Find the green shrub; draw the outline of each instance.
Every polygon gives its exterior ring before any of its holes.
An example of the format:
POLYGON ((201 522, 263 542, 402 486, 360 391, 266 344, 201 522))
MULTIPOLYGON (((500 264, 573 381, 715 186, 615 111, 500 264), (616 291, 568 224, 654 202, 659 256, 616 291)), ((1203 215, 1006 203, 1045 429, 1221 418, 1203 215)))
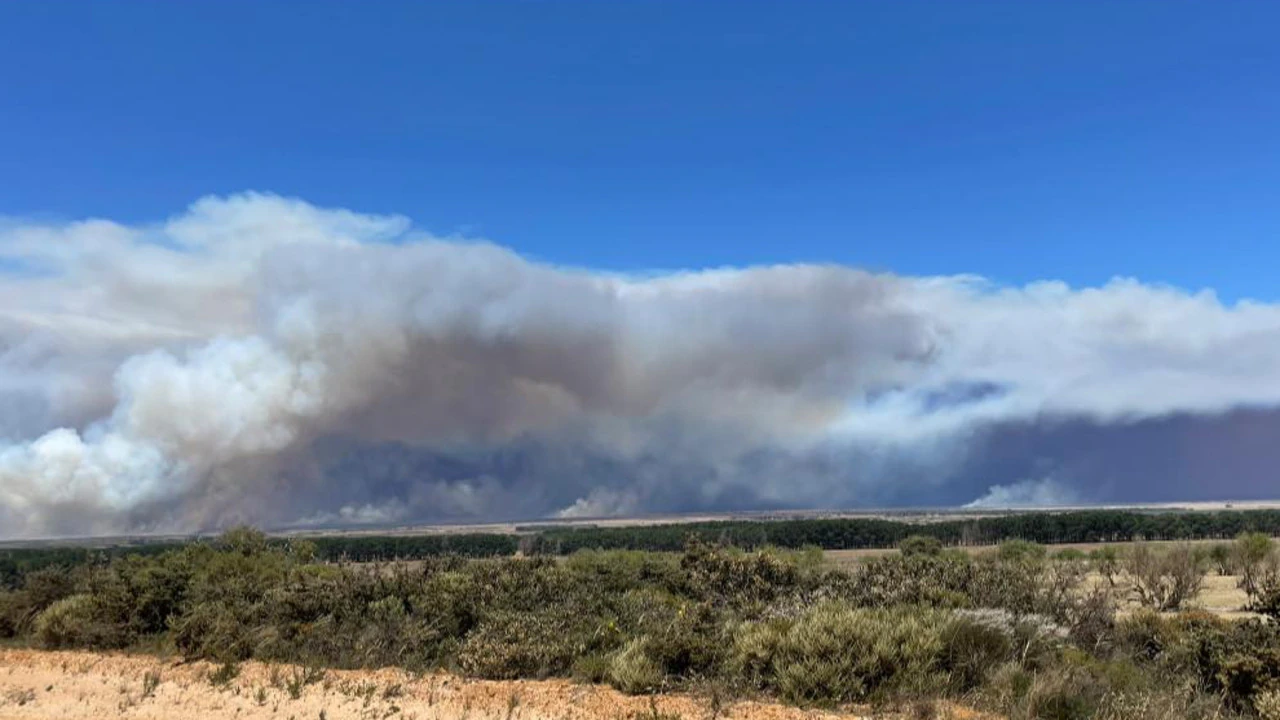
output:
POLYGON ((1239 534, 1232 546, 1235 564, 1241 575, 1242 588, 1251 596, 1256 592, 1257 575, 1266 561, 1273 555, 1275 548, 1275 543, 1269 535, 1259 532, 1247 532, 1239 534))
POLYGON ((943 648, 941 635, 945 614, 918 608, 897 608, 890 610, 872 610, 829 602, 796 619, 775 640, 768 631, 741 628, 742 645, 735 643, 736 663, 739 667, 754 667, 764 678, 763 684, 774 689, 789 701, 802 704, 829 705, 861 700, 905 689, 924 689, 941 680, 940 665, 943 648), (771 654, 767 673, 762 668, 764 656, 771 654))
POLYGON ((34 633, 38 641, 45 647, 56 648, 74 647, 85 643, 87 635, 97 624, 93 597, 85 594, 68 597, 53 603, 36 618, 34 625, 34 633))
POLYGON ((564 567, 581 582, 587 583, 601 592, 620 593, 642 587, 649 587, 671 591, 677 591, 683 581, 678 556, 672 554, 619 550, 609 551, 581 550, 565 559, 564 567))
POLYGON ((1014 539, 1005 541, 999 545, 997 553, 999 559, 1008 562, 1038 562, 1045 559, 1047 552, 1045 546, 1023 540, 1014 539))
POLYGON ((720 606, 740 608, 753 606, 757 608, 791 592, 799 586, 802 576, 797 558, 766 550, 749 553, 693 541, 687 547, 679 565, 684 574, 687 592, 698 600, 720 606))
POLYGON ((1251 708, 1255 695, 1280 688, 1280 629, 1275 624, 1256 620, 1231 622, 1205 612, 1190 612, 1167 618, 1149 612, 1136 614, 1117 625, 1118 644, 1134 658, 1152 664, 1168 676, 1186 678, 1202 691, 1220 696, 1230 709, 1241 710, 1251 708))
POLYGON ((936 556, 942 553, 943 543, 936 537, 924 535, 913 535, 904 539, 898 544, 898 548, 903 556, 913 556, 917 555, 936 556))
POLYGON ((1215 571, 1221 576, 1227 576, 1235 574, 1236 565, 1235 556, 1232 545, 1224 543, 1217 543, 1209 548, 1207 556, 1215 571))
POLYGON ((573 661, 570 672, 574 678, 584 682, 593 683, 604 683, 609 681, 612 667, 612 656, 602 653, 590 653, 577 658, 573 661))
POLYGON ((0 590, 0 639, 14 638, 19 632, 21 609, 21 596, 16 592, 5 590, 0 590))
POLYGON ((773 682, 774 664, 784 637, 793 624, 792 620, 779 618, 767 621, 740 624, 733 631, 733 646, 728 660, 727 669, 730 675, 739 682, 751 688, 758 689, 768 688, 773 682))
POLYGON ((0 604, 0 636, 13 636, 29 632, 37 616, 56 602, 75 594, 81 572, 59 567, 49 567, 27 573, 24 577, 21 589, 3 594, 0 604))
POLYGON ((662 684, 665 676, 662 666, 653 656, 650 649, 651 644, 648 637, 642 636, 631 640, 619 651, 614 655, 609 666, 608 679, 613 686, 626 693, 637 694, 656 691, 662 684))
POLYGON ((944 627, 941 634, 942 650, 941 664, 949 672, 953 688, 962 692, 971 690, 982 684, 993 669, 1014 659, 1014 641, 1015 631, 1011 619, 991 613, 972 614, 956 614, 944 627))
POLYGON ((1249 605, 1250 609, 1274 620, 1280 620, 1280 571, 1265 576, 1257 585, 1254 597, 1249 605))
POLYGON ((860 607, 884 607, 896 605, 920 605, 943 608, 967 607, 972 604, 970 593, 975 589, 976 563, 965 557, 915 555, 911 556, 888 556, 875 558, 859 566, 845 589, 844 597, 860 607))
POLYGON ((585 618, 572 617, 555 609, 547 609, 541 613, 500 611, 489 616, 467 636, 460 649, 458 660, 460 668, 466 673, 480 677, 497 679, 536 678, 567 674, 576 658, 600 649, 596 641, 604 636, 596 632, 598 623, 585 618))
POLYGON ((1170 632, 1164 618, 1152 609, 1141 609, 1116 623, 1116 641, 1121 650, 1134 657, 1147 660, 1153 660, 1160 656, 1170 641, 1170 632))

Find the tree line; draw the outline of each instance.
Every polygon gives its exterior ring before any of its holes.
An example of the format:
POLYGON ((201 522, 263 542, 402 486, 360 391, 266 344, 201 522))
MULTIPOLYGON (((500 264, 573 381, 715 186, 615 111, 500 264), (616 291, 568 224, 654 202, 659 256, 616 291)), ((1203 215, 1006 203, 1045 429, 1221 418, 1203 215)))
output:
POLYGON ((526 550, 539 554, 569 554, 580 549, 616 549, 678 551, 689 537, 750 549, 767 546, 790 548, 816 546, 825 549, 891 548, 910 536, 930 536, 949 546, 991 545, 1015 538, 1045 544, 1233 538, 1245 531, 1280 535, 1280 510, 1160 513, 1110 510, 1088 510, 1056 513, 1032 512, 977 518, 963 518, 924 523, 870 518, 810 519, 767 521, 719 521, 671 525, 624 527, 558 528, 543 531, 526 539, 526 550))

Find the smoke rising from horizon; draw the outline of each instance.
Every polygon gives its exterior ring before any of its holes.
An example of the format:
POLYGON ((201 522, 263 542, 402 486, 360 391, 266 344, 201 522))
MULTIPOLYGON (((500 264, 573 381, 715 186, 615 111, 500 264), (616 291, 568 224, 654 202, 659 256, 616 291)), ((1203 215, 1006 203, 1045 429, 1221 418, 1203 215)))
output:
POLYGON ((327 209, 268 194, 209 197, 161 224, 0 222, 0 537, 210 529, 242 521, 273 525, 599 515, 686 510, 1033 501, 1043 496, 1108 501, 1266 494, 1280 417, 1280 305, 1248 302, 1225 306, 1213 296, 1120 279, 1098 288, 1073 289, 1056 281, 1001 288, 974 277, 908 277, 837 266, 792 265, 691 271, 636 277, 539 264, 494 244, 433 238, 403 219, 327 209), (1026 479, 1053 477, 1052 489, 1026 479))

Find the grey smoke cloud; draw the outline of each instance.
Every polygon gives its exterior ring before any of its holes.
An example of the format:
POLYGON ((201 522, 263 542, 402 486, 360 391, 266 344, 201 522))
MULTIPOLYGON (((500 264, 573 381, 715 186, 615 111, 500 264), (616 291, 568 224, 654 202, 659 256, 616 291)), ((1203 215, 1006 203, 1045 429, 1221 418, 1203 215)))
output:
MULTIPOLYGON (((1082 501, 1162 492, 1138 465, 1129 477, 1101 476, 1092 447, 1122 454, 1113 439, 1142 428, 1193 444, 1228 433, 1241 412, 1263 415, 1280 403, 1280 306, 1258 303, 1221 304, 1214 296, 1120 279, 1098 288, 1074 289, 1053 281, 1009 289, 971 277, 906 277, 835 266, 798 265, 707 270, 634 277, 538 264, 494 244, 434 239, 401 217, 370 216, 266 194, 201 199, 168 222, 133 227, 102 220, 57 224, 7 221, 0 233, 0 536, 206 529, 237 522, 302 524, 609 514, 698 509, 973 501, 991 488, 1049 475, 1082 501), (1170 418, 1195 418, 1192 431, 1176 430, 1170 418)), ((1267 492, 1246 472, 1234 487, 1243 495, 1267 492)), ((1179 485, 1183 493, 1215 492, 1206 476, 1179 485)))

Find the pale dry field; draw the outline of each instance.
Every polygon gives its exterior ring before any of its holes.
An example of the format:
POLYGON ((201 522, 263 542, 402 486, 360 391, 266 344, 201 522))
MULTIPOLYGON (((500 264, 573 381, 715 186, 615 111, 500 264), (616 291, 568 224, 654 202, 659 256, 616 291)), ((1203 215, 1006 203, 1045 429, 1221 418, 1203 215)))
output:
MULTIPOLYGON (((328 671, 322 680, 307 686, 293 699, 284 684, 294 669, 280 665, 275 670, 262 663, 244 663, 239 676, 223 687, 214 686, 207 676, 217 667, 206 663, 183 663, 151 656, 0 649, 0 720, 94 720, 117 717, 144 720, 210 720, 216 718, 252 720, 646 720, 655 708, 664 720, 848 720, 873 717, 888 720, 899 715, 870 715, 868 710, 852 708, 842 712, 819 711, 748 701, 727 703, 716 713, 709 699, 686 694, 669 694, 653 699, 625 695, 606 687, 579 684, 563 680, 529 681, 473 681, 442 673, 415 676, 401 670, 357 671, 328 671), (158 674, 159 682, 148 696, 143 682, 149 671, 158 674)), ((956 720, 997 720, 962 708, 943 707, 940 717, 956 720)))

